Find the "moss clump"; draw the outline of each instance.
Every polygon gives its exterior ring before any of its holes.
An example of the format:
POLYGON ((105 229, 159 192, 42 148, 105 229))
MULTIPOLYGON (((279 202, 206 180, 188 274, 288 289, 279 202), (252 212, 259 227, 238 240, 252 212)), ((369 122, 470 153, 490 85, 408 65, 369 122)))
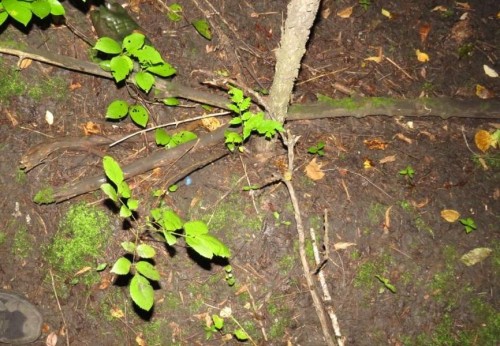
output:
POLYGON ((49 204, 55 202, 55 200, 53 196, 53 188, 49 187, 42 189, 38 192, 36 194, 33 199, 34 202, 38 204, 49 204))
POLYGON ((26 228, 27 227, 20 227, 17 231, 14 237, 14 240, 12 248, 12 252, 14 256, 24 259, 28 257, 33 247, 33 239, 26 228))
POLYGON ((86 266, 95 266, 96 260, 102 257, 104 248, 110 235, 109 219, 104 212, 94 207, 90 207, 84 204, 78 204, 71 207, 61 222, 52 243, 47 249, 46 253, 50 264, 57 270, 63 274, 72 274, 86 266))

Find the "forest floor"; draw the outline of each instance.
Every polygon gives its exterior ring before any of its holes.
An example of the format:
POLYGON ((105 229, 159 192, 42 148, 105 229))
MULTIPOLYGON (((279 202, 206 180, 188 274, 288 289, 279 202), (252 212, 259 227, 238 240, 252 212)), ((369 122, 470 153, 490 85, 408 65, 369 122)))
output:
MULTIPOLYGON (((129 119, 118 122, 105 121, 106 106, 117 98, 141 102, 133 88, 117 87, 111 80, 75 72, 37 62, 18 70, 16 56, 0 55, 0 214, 5 223, 0 228, 0 288, 25 295, 42 311, 44 322, 39 344, 74 345, 325 345, 323 335, 301 265, 294 212, 286 186, 278 182, 250 192, 243 187, 265 184, 286 162, 286 150, 278 145, 267 155, 257 154, 251 142, 245 154, 233 153, 191 174, 162 199, 186 220, 203 220, 233 253, 229 261, 236 284, 228 286, 223 260, 205 261, 180 245, 170 248, 145 236, 140 239, 156 248, 155 264, 162 277, 155 286, 155 304, 151 313, 145 313, 132 304, 127 285, 110 273, 111 266, 124 252, 120 243, 135 240, 129 223, 125 225, 101 192, 91 192, 58 204, 36 205, 32 196, 47 186, 62 186, 102 172, 102 155, 110 155, 123 165, 160 149, 151 140, 127 141, 112 148, 55 151, 44 163, 25 173, 18 163, 31 147, 67 136, 84 137, 85 128, 105 137, 139 130, 129 119), (221 331, 207 332, 207 318, 227 307, 233 310, 221 331), (232 333, 241 326, 252 340, 238 342, 232 333), (50 126, 46 119, 47 110, 55 117, 50 126), (107 262, 107 268, 97 272, 96 267, 107 262)), ((480 129, 492 133, 500 128, 500 119, 417 117, 390 117, 376 114, 360 118, 350 117, 289 121, 284 126, 300 138, 295 149, 294 183, 306 235, 315 230, 320 251, 329 258, 322 268, 345 345, 500 345, 499 283, 500 265, 500 155, 498 147, 483 152, 476 147, 475 136, 480 129), (490 255, 466 266, 461 256, 479 247, 490 255), (454 210, 461 215, 453 223, 442 218, 442 210, 454 210), (305 171, 316 159, 324 176, 305 171), (308 153, 308 149, 323 141, 324 155, 308 153), (463 222, 476 225, 469 233, 463 222)), ((355 95, 401 99, 435 97, 470 99, 500 95, 500 81, 485 74, 484 65, 500 72, 500 9, 498 1, 363 1, 323 1, 292 98, 294 105, 326 97, 337 99, 355 95), (417 60, 416 49, 429 55, 426 63, 417 60)), ((203 82, 219 79, 222 73, 256 90, 270 89, 282 22, 286 16, 287 0, 225 1, 183 1, 185 20, 203 18, 206 9, 214 26, 212 41, 205 40, 185 21, 171 22, 161 0, 136 0, 128 8, 166 60, 178 70, 174 80, 225 97, 225 91, 203 82), (224 32, 232 41, 223 42, 219 33, 224 32)), ((12 24, 2 27, 0 46, 30 47, 89 61, 90 47, 65 27, 38 23, 25 30, 12 24)), ((164 188, 170 173, 168 166, 131 178, 134 196, 141 200, 140 222, 159 201, 151 192, 164 188)), ((183 99, 179 108, 147 103, 153 125, 205 114, 200 105, 183 99)), ((87 8, 77 9, 65 1, 68 21, 86 35, 94 38, 87 8)), ((207 130, 197 122, 168 132, 188 129, 202 136, 207 130)), ((315 269, 312 241, 307 240, 305 254, 315 269)))

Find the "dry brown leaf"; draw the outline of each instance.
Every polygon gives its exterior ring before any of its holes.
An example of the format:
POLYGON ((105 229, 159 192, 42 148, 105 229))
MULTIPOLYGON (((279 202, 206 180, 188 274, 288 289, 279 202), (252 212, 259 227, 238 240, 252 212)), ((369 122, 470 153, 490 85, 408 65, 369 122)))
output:
POLYGON ((390 228, 390 212, 392 208, 392 206, 388 207, 385 213, 385 217, 383 229, 384 231, 384 233, 388 233, 390 228))
POLYGON ((407 137, 401 133, 397 133, 395 136, 396 138, 409 144, 412 144, 412 139, 411 139, 407 137))
POLYGON ((342 250, 346 249, 351 246, 355 246, 356 244, 357 243, 347 242, 339 242, 334 244, 334 249, 337 250, 342 250))
POLYGON ((120 308, 116 307, 114 307, 110 309, 110 313, 112 317, 117 318, 123 318, 125 316, 123 312, 120 308))
POLYGON ((474 265, 481 262, 485 259, 491 254, 493 250, 489 248, 475 248, 462 256, 460 259, 465 265, 470 266, 474 265))
POLYGON ((110 278, 106 276, 107 277, 102 277, 101 281, 98 287, 99 290, 104 290, 108 288, 111 284, 111 282, 110 278))
POLYGON ((484 64, 483 67, 484 71, 486 75, 492 78, 496 78, 500 76, 499 75, 495 70, 488 66, 489 65, 484 64))
POLYGON ((99 134, 101 133, 101 129, 100 125, 95 123, 91 121, 89 121, 83 125, 83 131, 85 136, 88 136, 94 134, 99 134))
POLYGON ((205 118, 201 119, 202 126, 206 129, 211 132, 219 128, 221 125, 220 120, 215 117, 211 117, 209 118, 205 118))
POLYGON ((418 209, 425 207, 429 202, 429 200, 430 199, 426 198, 421 202, 417 202, 412 200, 411 203, 412 206, 418 209))
POLYGON ((316 158, 313 158, 305 168, 305 172, 307 176, 313 180, 319 180, 323 178, 325 174, 322 170, 322 163, 320 163, 316 162, 316 158))
POLYGON ((457 2, 455 3, 457 7, 457 8, 463 10, 467 11, 471 10, 471 6, 466 2, 457 2))
POLYGON ((475 143, 478 149, 482 151, 483 153, 487 151, 491 146, 493 141, 493 139, 491 135, 488 131, 484 130, 480 130, 475 133, 475 143))
POLYGON ((415 52, 416 52, 417 60, 420 62, 428 62, 430 59, 428 54, 417 49, 415 52))
POLYGON ((390 11, 387 10, 382 8, 381 13, 384 16, 390 19, 394 18, 393 17, 390 11))
POLYGON ((374 165, 373 161, 369 159, 365 159, 363 163, 364 170, 365 169, 370 169, 374 167, 374 165))
POLYGON ((448 11, 448 8, 444 6, 440 5, 435 7, 430 11, 433 12, 437 11, 441 12, 445 12, 448 11))
POLYGON ((342 18, 348 18, 352 15, 354 6, 350 6, 350 7, 345 8, 337 12, 337 16, 341 17, 342 18))
POLYGON ((448 222, 452 223, 458 220, 460 216, 460 213, 454 210, 449 209, 445 209, 441 211, 441 217, 448 222))
POLYGON ((43 323, 41 327, 41 332, 45 334, 49 333, 50 329, 51 331, 51 326, 47 323, 43 323))
POLYGON ((73 91, 82 87, 82 86, 79 82, 75 82, 71 84, 70 85, 69 87, 70 91, 73 91))
POLYGON ((368 149, 375 150, 384 150, 387 148, 388 144, 387 142, 382 139, 378 138, 376 138, 374 139, 364 140, 363 142, 368 149))
POLYGON ((419 28, 419 32, 421 43, 425 43, 426 39, 427 40, 431 27, 431 25, 427 23, 423 23, 419 28))
POLYGON ((382 164, 393 162, 395 162, 396 158, 396 155, 389 155, 391 156, 387 156, 379 160, 379 163, 382 164))
POLYGON ((420 131, 420 133, 428 137, 431 141, 435 141, 436 140, 436 136, 433 134, 427 131, 420 131))
POLYGON ((56 346, 58 338, 56 333, 54 332, 52 332, 47 336, 46 341, 46 346, 56 346))
POLYGON ((476 87, 476 96, 477 96, 482 99, 489 99, 494 97, 495 96, 494 93, 485 87, 479 84, 477 84, 476 87))
POLYGON ((25 58, 19 61, 18 62, 18 68, 21 69, 25 69, 29 67, 32 63, 33 60, 28 58, 25 58))
POLYGON ((135 340, 138 346, 147 346, 147 344, 143 336, 143 333, 141 332, 139 332, 136 336, 135 340))

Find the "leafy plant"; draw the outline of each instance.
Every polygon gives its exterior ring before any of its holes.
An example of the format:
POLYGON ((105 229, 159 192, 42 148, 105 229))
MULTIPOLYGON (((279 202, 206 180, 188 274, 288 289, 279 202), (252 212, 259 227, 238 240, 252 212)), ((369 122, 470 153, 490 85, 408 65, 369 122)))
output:
POLYGON ((182 18, 183 7, 179 4, 178 3, 174 3, 166 7, 168 11, 167 16, 171 21, 176 22, 180 21, 182 18))
MULTIPOLYGON (((209 233, 208 226, 203 221, 191 221, 185 222, 169 207, 163 205, 150 211, 150 216, 143 228, 148 228, 151 232, 156 233, 163 237, 168 246, 174 246, 179 238, 184 238, 186 244, 203 257, 211 259, 215 256, 229 258, 231 254, 229 249, 220 241, 209 233)), ((119 258, 112 267, 111 272, 120 275, 132 275, 129 288, 132 300, 143 310, 149 311, 154 304, 154 292, 150 281, 158 281, 161 277, 152 262, 156 252, 150 245, 139 243, 139 234, 135 231, 135 242, 126 241, 120 244, 127 254, 119 258)), ((135 221, 133 213, 139 207, 139 201, 132 198, 131 190, 124 178, 123 171, 117 162, 110 156, 104 156, 103 161, 103 167, 106 175, 110 182, 101 185, 101 190, 114 202, 120 207, 120 216, 124 218, 130 218, 135 221)), ((230 274, 232 270, 226 269, 226 274, 230 274)))
POLYGON ((16 0, 3 0, 0 4, 0 26, 6 21, 9 16, 26 27, 32 19, 34 14, 38 18, 42 19, 46 18, 49 14, 56 16, 64 16, 65 12, 64 8, 58 0, 28 0, 24 1, 16 0))
POLYGON ((410 180, 412 180, 414 176, 415 172, 413 168, 409 165, 406 168, 398 172, 401 175, 406 177, 410 180))
POLYGON ((361 7, 366 11, 368 10, 372 3, 371 4, 371 0, 359 0, 358 2, 361 7))
POLYGON ((325 146, 325 144, 322 140, 315 145, 308 148, 308 153, 312 154, 316 154, 319 156, 324 156, 325 152, 324 150, 325 146))
POLYGON ((209 340, 214 333, 222 331, 225 325, 225 321, 224 318, 230 318, 238 327, 231 333, 237 340, 241 341, 245 341, 250 338, 248 334, 238 321, 233 317, 232 311, 230 307, 225 307, 220 311, 219 315, 212 315, 212 319, 211 324, 205 327, 206 339, 209 340))
POLYGON ((473 218, 467 217, 469 218, 463 218, 458 221, 464 226, 464 227, 467 234, 468 234, 477 229, 477 227, 473 218))
POLYGON ((232 103, 228 105, 229 109, 234 112, 236 116, 230 121, 230 125, 235 126, 242 126, 242 134, 232 131, 226 131, 225 136, 225 143, 229 150, 233 151, 238 146, 242 150, 241 146, 249 137, 253 132, 257 132, 259 135, 263 135, 266 139, 270 139, 278 132, 284 131, 282 124, 274 120, 266 119, 263 112, 254 113, 249 111, 251 100, 249 97, 244 97, 243 91, 240 89, 232 87, 228 93, 230 95, 232 103))

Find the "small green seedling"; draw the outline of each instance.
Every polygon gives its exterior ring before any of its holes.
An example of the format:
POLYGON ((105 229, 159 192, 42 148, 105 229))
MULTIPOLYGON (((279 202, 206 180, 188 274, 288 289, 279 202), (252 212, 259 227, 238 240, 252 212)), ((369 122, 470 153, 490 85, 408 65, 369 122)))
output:
POLYGON ((232 266, 230 265, 228 265, 224 267, 225 275, 225 279, 228 285, 231 287, 236 283, 236 281, 232 272, 232 266))
POLYGON ((375 275, 375 276, 379 281, 383 283, 384 287, 389 290, 393 293, 396 293, 396 287, 390 283, 389 279, 383 277, 379 275, 375 275))
POLYGON ((366 12, 368 9, 371 5, 371 0, 359 0, 358 4, 362 7, 366 12))
POLYGON ((401 175, 406 177, 410 180, 412 180, 414 176, 415 172, 413 168, 409 165, 406 168, 398 172, 401 175))
POLYGON ((461 219, 459 221, 464 227, 467 234, 468 234, 477 229, 474 219, 467 217, 469 218, 461 219))
POLYGON ((308 153, 312 154, 316 154, 319 156, 324 156, 325 152, 324 150, 325 146, 325 142, 321 141, 316 144, 317 145, 312 146, 308 149, 308 153))
POLYGON ((280 213, 276 211, 272 213, 275 219, 275 226, 283 225, 287 226, 291 225, 291 222, 289 221, 284 221, 280 220, 280 213))
POLYGON ((240 324, 234 317, 232 314, 232 311, 230 307, 225 307, 220 311, 219 315, 212 315, 212 325, 205 327, 206 339, 209 340, 213 334, 217 332, 221 332, 224 327, 225 323, 224 318, 230 318, 239 328, 235 329, 231 334, 239 341, 245 341, 251 339, 250 337, 240 324))

